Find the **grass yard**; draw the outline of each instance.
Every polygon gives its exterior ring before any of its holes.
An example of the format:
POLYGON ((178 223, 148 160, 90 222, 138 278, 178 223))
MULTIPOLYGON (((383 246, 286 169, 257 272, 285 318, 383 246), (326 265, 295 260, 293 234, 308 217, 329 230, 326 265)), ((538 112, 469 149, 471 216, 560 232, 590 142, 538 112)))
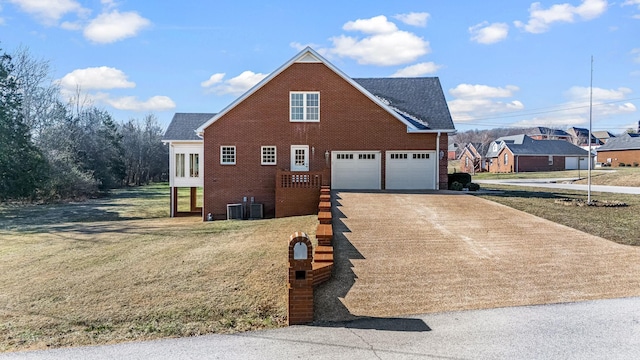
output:
POLYGON ((587 196, 585 192, 578 192, 570 190, 555 190, 544 188, 483 184, 483 190, 499 190, 499 192, 476 195, 549 220, 622 244, 640 246, 640 200, 640 196, 636 195, 605 193, 592 193, 592 200, 603 201, 622 201, 630 206, 624 207, 590 207, 566 206, 554 203, 556 199, 565 198, 586 200, 587 196))
MULTIPOLYGON (((592 184, 596 185, 629 186, 640 187, 640 168, 630 167, 622 168, 600 168, 592 170, 592 184)), ((587 170, 568 170, 566 171, 538 172, 506 173, 494 173, 484 172, 473 175, 473 180, 514 179, 530 179, 553 178, 578 178, 582 179, 574 182, 578 184, 587 184, 587 170)))
POLYGON ((197 217, 169 219, 168 214, 169 189, 166 184, 117 191, 111 197, 84 202, 52 205, 0 205, 0 333, 0 351, 11 351, 109 343, 212 333, 224 333, 283 326, 286 319, 286 282, 287 240, 292 232, 300 230, 312 234, 317 220, 316 216, 250 221, 220 221, 204 223, 197 217))

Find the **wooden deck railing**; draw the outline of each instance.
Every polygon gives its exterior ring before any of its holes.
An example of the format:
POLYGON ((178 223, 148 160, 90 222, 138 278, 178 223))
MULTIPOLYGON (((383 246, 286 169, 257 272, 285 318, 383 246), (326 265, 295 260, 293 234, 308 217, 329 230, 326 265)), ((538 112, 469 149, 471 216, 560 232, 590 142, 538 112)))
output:
POLYGON ((315 188, 319 189, 322 185, 323 172, 294 172, 290 171, 278 170, 277 175, 276 186, 280 188, 315 188))

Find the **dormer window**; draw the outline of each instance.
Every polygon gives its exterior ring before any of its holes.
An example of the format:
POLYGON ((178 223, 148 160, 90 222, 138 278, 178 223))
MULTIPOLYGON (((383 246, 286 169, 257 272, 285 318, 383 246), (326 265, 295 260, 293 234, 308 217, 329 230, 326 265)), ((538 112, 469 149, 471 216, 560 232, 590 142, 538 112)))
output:
POLYGON ((290 122, 320 122, 319 113, 320 108, 319 101, 320 92, 290 92, 290 122))

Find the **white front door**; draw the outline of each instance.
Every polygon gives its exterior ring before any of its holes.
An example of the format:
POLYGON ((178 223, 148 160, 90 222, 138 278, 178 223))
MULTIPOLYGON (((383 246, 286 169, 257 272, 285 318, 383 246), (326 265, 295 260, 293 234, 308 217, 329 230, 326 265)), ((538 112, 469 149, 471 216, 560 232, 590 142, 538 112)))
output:
POLYGON ((309 171, 309 145, 291 145, 291 171, 309 171))

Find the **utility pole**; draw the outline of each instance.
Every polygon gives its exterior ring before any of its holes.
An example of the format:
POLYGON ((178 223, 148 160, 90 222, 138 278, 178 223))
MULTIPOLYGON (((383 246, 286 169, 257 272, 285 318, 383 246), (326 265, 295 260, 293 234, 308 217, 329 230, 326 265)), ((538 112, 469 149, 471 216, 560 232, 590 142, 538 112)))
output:
POLYGON ((590 85, 590 94, 589 117, 589 121, 588 154, 588 196, 587 203, 591 205, 591 173, 593 160, 592 157, 591 139, 592 135, 592 113, 593 91, 593 54, 591 57, 591 62, 590 85))

